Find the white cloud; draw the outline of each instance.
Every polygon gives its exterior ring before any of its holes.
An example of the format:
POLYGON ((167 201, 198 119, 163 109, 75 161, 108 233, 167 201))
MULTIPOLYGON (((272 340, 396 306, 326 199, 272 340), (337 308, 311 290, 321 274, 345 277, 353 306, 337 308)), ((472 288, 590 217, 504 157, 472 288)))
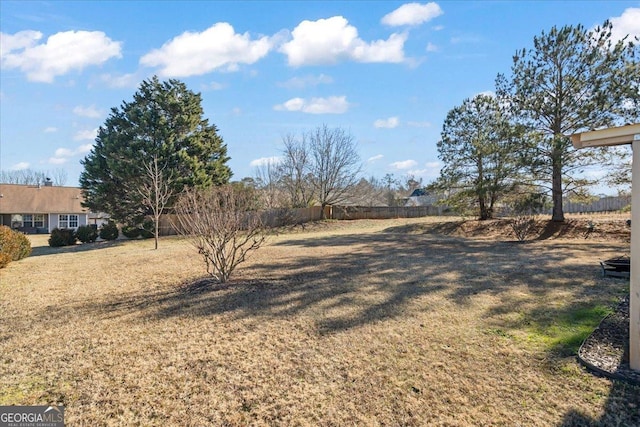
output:
POLYGON ((437 25, 433 27, 432 26, 433 31, 440 31, 444 29, 445 27, 442 25, 437 25))
POLYGON ((401 6, 392 12, 384 16, 380 21, 384 24, 390 26, 419 25, 429 21, 443 14, 442 10, 438 4, 434 2, 424 4, 416 3, 408 3, 401 6))
POLYGON ((373 124, 375 128, 395 128, 399 125, 399 121, 398 117, 391 117, 387 119, 380 119, 376 120, 373 124))
POLYGON ((90 105, 92 106, 78 106, 74 107, 73 112, 74 114, 85 117, 94 118, 100 118, 103 114, 102 112, 95 107, 95 105, 90 105))
POLYGON ((438 160, 434 162, 429 162, 425 163, 425 168, 421 169, 411 169, 407 171, 407 175, 412 175, 416 177, 420 177, 428 179, 434 178, 439 176, 442 165, 438 160))
POLYGON ((70 158, 81 155, 85 155, 86 153, 90 152, 93 147, 92 143, 84 144, 79 146, 74 149, 64 148, 57 148, 55 151, 53 157, 48 158, 48 163, 53 164, 63 164, 67 162, 70 158))
POLYGON ((421 169, 410 169, 406 171, 406 176, 412 176, 415 178, 420 178, 429 180, 435 178, 439 176, 442 165, 438 160, 433 162, 426 162, 424 165, 425 167, 421 169))
POLYGON ((316 86, 322 84, 329 84, 333 83, 333 79, 331 77, 324 74, 321 74, 318 76, 311 75, 303 77, 295 77, 288 80, 282 83, 278 83, 278 86, 287 88, 292 89, 302 89, 306 87, 312 86, 316 86))
POLYGON ((370 163, 374 162, 378 160, 380 160, 385 157, 381 154, 380 154, 373 156, 367 159, 367 162, 370 163))
POLYGON ((111 88, 125 88, 136 87, 142 79, 135 73, 128 74, 118 75, 106 74, 102 74, 99 79, 104 83, 111 88))
POLYGON ((436 45, 430 42, 429 42, 426 47, 426 51, 429 52, 435 52, 439 51, 439 47, 436 45))
POLYGON ((408 121, 407 124, 408 126, 413 127, 423 128, 427 128, 432 126, 432 123, 431 123, 427 121, 420 122, 416 121, 408 121))
POLYGON ((3 59, 6 54, 12 51, 24 49, 34 46, 38 40, 40 40, 43 36, 41 32, 29 30, 21 31, 14 34, 0 33, 0 54, 3 59))
POLYGON ((628 35, 628 41, 633 40, 634 37, 640 37, 640 8, 628 8, 618 17, 612 17, 610 20, 613 26, 612 35, 613 40, 616 41, 621 39, 628 35))
POLYGON ((67 158, 51 157, 48 159, 48 163, 58 165, 66 163, 68 160, 67 158))
POLYGON ((45 133, 54 133, 58 131, 58 128, 54 127, 47 127, 42 131, 45 133))
POLYGON ((496 96, 496 95, 495 91, 489 90, 485 91, 483 91, 475 94, 473 97, 474 98, 478 96, 484 96, 492 98, 495 98, 496 96))
POLYGON ((57 148, 54 154, 55 157, 69 157, 73 155, 73 151, 69 149, 65 148, 57 148))
POLYGON ((99 128, 94 128, 96 129, 78 131, 74 136, 74 140, 78 141, 85 140, 93 140, 97 137, 98 129, 99 128))
POLYGON ((250 166, 253 167, 257 167, 269 165, 274 165, 280 163, 282 160, 282 158, 277 156, 272 156, 274 157, 266 157, 255 159, 250 162, 250 166))
POLYGON ((88 143, 90 144, 84 144, 77 147, 75 151, 75 154, 85 154, 90 152, 93 147, 93 143, 88 143))
POLYGON ((390 164, 390 166, 396 169, 402 170, 416 167, 419 164, 414 160, 404 160, 406 161, 401 161, 395 162, 390 164))
POLYGON ((20 162, 16 164, 15 164, 10 167, 10 170, 15 171, 24 170, 29 168, 30 166, 31 165, 27 162, 20 162))
POLYGON ((168 77, 184 77, 205 74, 214 70, 231 71, 236 71, 239 64, 252 64, 266 56, 273 46, 272 38, 265 36, 253 41, 249 33, 237 34, 231 24, 224 22, 219 22, 202 32, 185 32, 166 43, 159 49, 155 49, 143 56, 140 60, 141 65, 151 67, 161 67, 159 74, 168 77))
POLYGON ((274 109, 280 111, 301 111, 305 104, 305 100, 302 98, 292 98, 284 103, 274 106, 274 109))
POLYGON ((121 42, 114 42, 102 32, 96 31, 72 31, 60 32, 48 37, 46 43, 36 44, 42 37, 42 33, 34 31, 22 31, 13 35, 2 33, 0 37, 2 67, 10 69, 16 68, 27 74, 28 80, 32 81, 49 83, 53 82, 56 76, 60 76, 74 70, 79 71, 88 66, 100 65, 112 58, 121 58, 121 42))
POLYGON ((341 114, 346 112, 350 105, 345 96, 331 96, 327 98, 313 98, 309 99, 297 98, 293 98, 285 102, 285 103, 274 106, 274 109, 280 111, 299 111, 311 114, 341 114))
POLYGON ((335 16, 327 19, 320 19, 316 21, 303 21, 291 32, 292 40, 282 45, 279 51, 287 56, 289 65, 294 66, 329 64, 334 64, 341 61, 350 60, 366 63, 373 62, 384 62, 399 63, 404 61, 404 43, 407 38, 407 33, 394 33, 386 40, 378 40, 367 43, 358 37, 358 30, 353 26, 342 16, 335 16))
POLYGON ((224 89, 227 86, 223 84, 215 81, 208 84, 204 84, 200 87, 202 87, 202 90, 211 90, 216 91, 224 89))

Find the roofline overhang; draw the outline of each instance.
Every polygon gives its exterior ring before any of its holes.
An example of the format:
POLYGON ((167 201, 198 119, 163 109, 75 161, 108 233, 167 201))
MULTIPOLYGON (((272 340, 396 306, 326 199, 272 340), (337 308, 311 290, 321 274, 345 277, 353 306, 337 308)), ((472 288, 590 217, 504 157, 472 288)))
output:
POLYGON ((598 130, 579 133, 570 136, 573 145, 575 149, 600 146, 610 146, 630 144, 640 140, 640 123, 598 130))

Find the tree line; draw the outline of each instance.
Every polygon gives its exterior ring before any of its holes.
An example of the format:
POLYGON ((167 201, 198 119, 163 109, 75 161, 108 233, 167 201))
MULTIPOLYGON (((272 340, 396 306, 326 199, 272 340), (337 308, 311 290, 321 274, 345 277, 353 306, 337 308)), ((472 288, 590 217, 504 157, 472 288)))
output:
MULTIPOLYGON (((263 240, 248 229, 247 219, 238 215, 238 210, 279 207, 290 208, 356 202, 361 195, 388 205, 398 204, 398 192, 422 187, 422 183, 411 178, 403 184, 390 174, 381 179, 361 177, 362 165, 353 135, 343 129, 322 125, 298 135, 285 135, 280 160, 267 163, 258 168, 255 176, 230 185, 232 173, 228 165, 227 148, 215 125, 204 118, 200 94, 190 91, 183 82, 173 79, 163 82, 154 77, 142 82, 132 101, 113 109, 99 130, 93 149, 81 162, 84 167, 80 180, 87 208, 111 214, 112 219, 128 226, 137 226, 150 216, 154 221, 157 246, 159 216, 171 209, 180 210, 189 221, 179 226, 189 234, 200 235, 195 244, 208 263, 213 263, 222 253, 238 255, 233 260, 244 259, 244 252, 222 247, 218 239, 225 232, 214 227, 194 226, 197 221, 212 224, 234 224, 236 234, 242 227, 251 239, 223 238, 223 244, 241 241, 248 251, 256 249, 263 240), (222 213, 228 211, 229 217, 207 218, 202 206, 222 213), (202 238, 203 228, 219 235, 202 238)), ((442 195, 445 203, 460 210, 471 209, 481 219, 492 218, 498 203, 507 203, 516 210, 531 209, 543 204, 546 194, 551 194, 554 221, 563 221, 562 198, 567 194, 578 194, 591 183, 580 175, 589 165, 612 163, 616 152, 612 150, 573 150, 569 137, 572 133, 637 120, 640 113, 640 76, 637 40, 613 40, 611 22, 605 22, 602 26, 590 31, 581 26, 554 27, 533 39, 533 48, 520 50, 514 54, 510 77, 499 73, 496 79, 495 95, 480 95, 466 100, 447 114, 437 148, 443 166, 438 179, 427 188, 442 195)), ((226 280, 226 269, 208 265, 208 270, 226 280)))
POLYGON ((67 183, 68 175, 64 169, 59 168, 52 170, 35 170, 26 168, 28 169, 0 171, 0 183, 8 184, 31 185, 45 185, 47 182, 54 186, 63 186, 67 183))
POLYGON ((438 145, 439 156, 444 165, 439 178, 430 188, 447 192, 445 202, 453 206, 472 208, 480 219, 492 218, 497 202, 512 206, 515 211, 536 209, 542 205, 545 197, 551 195, 552 221, 564 221, 563 196, 583 196, 595 181, 585 178, 584 171, 591 167, 605 168, 614 164, 619 167, 607 180, 613 185, 628 182, 630 163, 623 160, 624 148, 574 150, 569 137, 575 133, 639 121, 640 113, 640 74, 638 38, 615 40, 612 35, 612 23, 607 21, 601 26, 589 31, 580 25, 556 27, 533 38, 533 48, 520 50, 514 54, 510 77, 499 73, 496 79, 495 96, 479 95, 466 100, 447 114, 438 145))

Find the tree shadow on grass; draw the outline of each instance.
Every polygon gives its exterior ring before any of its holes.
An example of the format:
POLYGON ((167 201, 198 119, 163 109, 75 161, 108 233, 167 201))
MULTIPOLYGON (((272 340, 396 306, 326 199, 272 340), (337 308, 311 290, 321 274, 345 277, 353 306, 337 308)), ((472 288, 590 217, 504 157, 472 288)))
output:
POLYGON ((559 425, 559 427, 577 427, 600 426, 604 427, 613 426, 640 426, 640 386, 634 385, 619 381, 613 381, 605 405, 604 412, 600 417, 594 418, 579 411, 575 410, 569 411, 559 425))
MULTIPOLYGON (((224 285, 216 284, 205 278, 153 293, 136 293, 113 298, 105 302, 86 302, 72 308, 115 315, 138 314, 146 318, 153 317, 161 319, 179 316, 209 316, 223 314, 243 318, 257 317, 284 318, 300 314, 309 316, 319 332, 326 333, 341 331, 406 314, 412 310, 427 311, 431 308, 419 301, 424 297, 438 292, 460 305, 468 304, 475 295, 482 293, 502 296, 516 285, 526 285, 535 298, 542 298, 563 282, 581 299, 588 293, 578 285, 584 276, 584 265, 569 265, 556 272, 558 264, 566 263, 566 252, 575 249, 570 243, 562 243, 552 246, 528 245, 386 231, 381 233, 337 235, 325 237, 287 240, 274 245, 291 253, 304 246, 307 257, 278 257, 267 262, 253 264, 237 274, 236 278, 224 285)), ((510 302, 496 306, 496 310, 511 310, 510 302)))
MULTIPOLYGON (((373 323, 430 311, 429 296, 437 294, 459 305, 461 310, 479 294, 497 296, 495 305, 486 312, 487 324, 491 326, 491 319, 521 313, 521 321, 532 319, 541 324, 531 328, 551 326, 558 319, 570 318, 571 306, 549 307, 544 301, 560 290, 572 301, 587 305, 611 298, 611 289, 583 286, 586 278, 592 279, 600 273, 597 254, 619 251, 621 245, 605 243, 537 242, 524 245, 506 242, 473 240, 398 230, 379 233, 338 235, 304 239, 296 238, 276 243, 274 247, 293 256, 277 256, 270 260, 253 264, 238 271, 237 277, 225 284, 217 284, 207 277, 145 293, 138 291, 126 295, 112 296, 107 300, 68 304, 59 310, 82 310, 94 317, 127 317, 144 321, 169 319, 179 317, 207 317, 223 315, 231 321, 235 319, 286 319, 303 315, 319 334, 337 333, 373 323), (582 251, 594 252, 594 261, 574 259, 571 255, 582 251), (526 287, 525 293, 512 293, 513 287, 526 287), (301 247, 305 248, 305 257, 294 255, 301 247)), ((607 425, 611 420, 621 419, 624 423, 615 425, 633 425, 638 418, 631 405, 640 409, 637 390, 614 383, 604 415, 599 419, 590 419, 576 411, 568 412, 563 425, 607 425), (616 418, 620 408, 626 408, 624 418, 616 418)), ((559 347, 550 346, 549 357, 566 357, 567 348, 563 342, 559 347)), ((522 330, 522 324, 500 323, 498 328, 522 330)), ((54 321, 65 316, 49 315, 46 321, 54 321)))
POLYGON ((122 245, 124 241, 118 240, 111 241, 102 241, 87 243, 79 243, 74 245, 58 247, 42 246, 33 247, 30 257, 34 257, 52 255, 66 253, 73 253, 90 251, 103 249, 122 245))

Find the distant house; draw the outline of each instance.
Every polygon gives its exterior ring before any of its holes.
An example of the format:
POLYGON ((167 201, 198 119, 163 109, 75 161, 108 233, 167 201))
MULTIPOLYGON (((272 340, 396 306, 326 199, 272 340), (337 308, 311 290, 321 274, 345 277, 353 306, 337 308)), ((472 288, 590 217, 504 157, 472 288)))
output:
POLYGON ((61 187, 53 186, 49 180, 43 185, 33 185, 0 184, 0 214, 1 224, 29 234, 42 233, 48 233, 55 228, 71 228, 75 229, 82 225, 89 225, 89 211, 80 204, 83 200, 81 189, 72 187, 61 187))
POLYGON ((423 188, 417 188, 412 192, 410 196, 406 199, 405 206, 409 207, 412 206, 431 206, 435 205, 438 200, 436 196, 429 193, 423 188))

